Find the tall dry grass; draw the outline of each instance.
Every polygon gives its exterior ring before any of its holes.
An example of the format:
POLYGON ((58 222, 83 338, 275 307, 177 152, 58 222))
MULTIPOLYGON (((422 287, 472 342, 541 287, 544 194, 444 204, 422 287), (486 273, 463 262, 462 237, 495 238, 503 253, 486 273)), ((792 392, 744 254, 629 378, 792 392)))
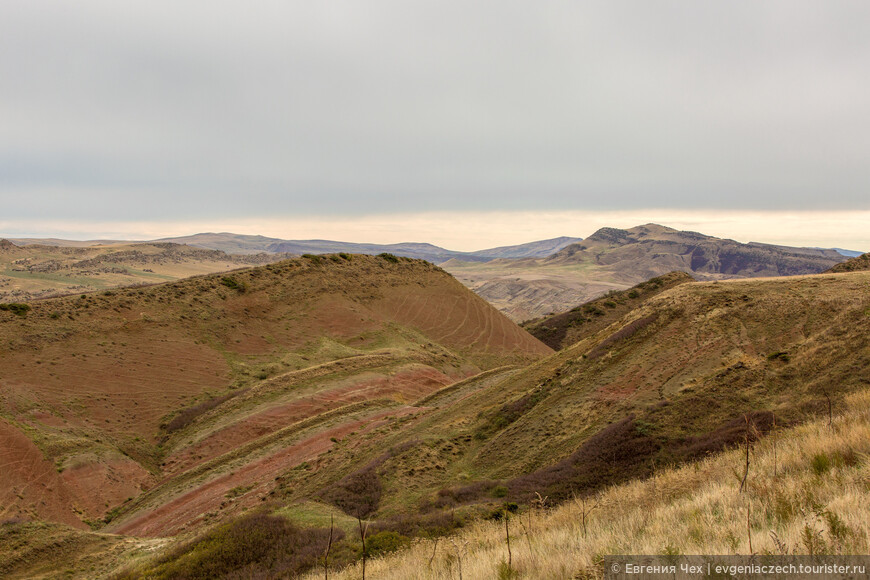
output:
MULTIPOLYGON (((870 390, 848 396, 846 410, 829 425, 827 416, 768 437, 753 446, 748 479, 743 494, 738 491, 744 474, 745 452, 737 448, 680 468, 662 471, 649 479, 613 487, 597 496, 598 507, 590 512, 590 501, 586 501, 587 520, 585 538, 582 523, 583 502, 570 502, 552 510, 518 514, 511 519, 512 563, 518 575, 506 576, 503 563, 507 560, 504 523, 483 521, 475 523, 456 536, 438 542, 420 541, 402 552, 367 562, 367 577, 379 579, 460 579, 483 579, 503 577, 569 579, 585 572, 595 575, 596 564, 604 554, 749 554, 749 534, 753 553, 799 553, 870 554, 870 390)), ((358 565, 329 575, 335 579, 357 579, 361 572, 358 565)))

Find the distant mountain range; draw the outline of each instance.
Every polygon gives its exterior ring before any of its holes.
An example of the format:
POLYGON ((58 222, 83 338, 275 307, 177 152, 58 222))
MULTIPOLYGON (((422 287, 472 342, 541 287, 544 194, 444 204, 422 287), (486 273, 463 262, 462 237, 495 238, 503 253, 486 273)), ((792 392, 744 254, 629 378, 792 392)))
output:
POLYGON ((471 252, 449 250, 432 244, 408 242, 393 244, 370 244, 317 239, 313 240, 285 240, 260 236, 241 235, 230 233, 202 233, 189 236, 162 239, 158 241, 186 244, 211 249, 217 249, 229 253, 257 253, 262 252, 302 254, 349 253, 369 254, 390 253, 399 256, 422 259, 435 263, 442 263, 451 259, 458 259, 469 262, 480 262, 498 258, 523 258, 546 257, 573 243, 580 242, 583 238, 561 237, 516 245, 499 247, 471 252))
POLYGON ((256 235, 246 235, 224 232, 220 233, 200 233, 187 236, 164 238, 147 242, 139 242, 119 240, 103 240, 79 241, 54 238, 8 238, 17 245, 22 246, 37 244, 49 246, 76 247, 157 242, 183 244, 206 249, 223 251, 228 254, 286 253, 297 254, 322 254, 343 252, 375 255, 381 253, 390 253, 399 256, 426 260, 437 264, 453 259, 469 262, 481 262, 501 258, 542 258, 553 254, 570 244, 579 242, 583 239, 565 236, 523 244, 497 247, 470 252, 454 251, 428 243, 407 242, 394 244, 374 244, 315 239, 311 240, 287 240, 256 235))
MULTIPOLYGON (((498 259, 546 258, 573 244, 581 243, 584 238, 564 236, 522 244, 496 247, 469 252, 451 250, 428 243, 407 242, 392 244, 359 243, 317 239, 305 240, 288 240, 258 235, 237 234, 228 232, 214 233, 209 232, 147 241, 115 240, 95 240, 83 241, 54 238, 8 238, 18 246, 38 244, 49 246, 74 247, 161 242, 183 244, 206 249, 219 250, 229 254, 253 254, 262 253, 321 254, 342 252, 371 254, 390 253, 400 256, 426 260, 438 264, 454 259, 465 262, 481 262, 498 259)), ((837 248, 825 248, 813 247, 805 248, 782 246, 752 242, 745 244, 733 243, 739 245, 762 248, 778 249, 788 253, 813 256, 831 256, 832 251, 849 258, 860 256, 864 252, 837 248)), ((591 236, 592 240, 605 236, 606 232, 629 231, 612 228, 603 228, 591 236)), ((678 231, 653 224, 638 227, 654 227, 673 232, 678 231)), ((711 241, 719 238, 696 234, 711 241)), ((694 232, 681 232, 684 236, 694 232)))
POLYGON ((701 277, 713 276, 742 277, 777 276, 819 273, 844 260, 843 254, 832 249, 798 248, 750 242, 746 244, 689 231, 680 231, 656 224, 647 224, 628 229, 602 228, 581 242, 567 246, 545 260, 551 264, 588 264, 602 267, 624 277, 634 283, 675 270, 693 273, 701 277))
MULTIPOLYGON (((228 233, 203 233, 144 242, 105 240, 86 242, 55 239, 11 239, 18 246, 39 245, 99 249, 117 256, 117 245, 166 244, 183 244, 189 247, 221 252, 230 255, 207 267, 206 272, 225 269, 243 257, 256 257, 259 264, 270 255, 276 260, 291 255, 348 253, 377 255, 383 253, 425 260, 439 265, 517 322, 567 310, 612 290, 622 290, 650 278, 674 271, 686 272, 700 279, 796 275, 822 272, 848 258, 862 253, 843 249, 800 248, 750 242, 746 244, 688 231, 682 231, 655 224, 647 224, 629 229, 602 228, 587 238, 563 237, 469 252, 454 251, 428 243, 371 244, 324 240, 287 240, 265 236, 228 233)), ((23 282, 9 280, 7 291, 24 292, 23 282)), ((186 267, 166 274, 176 277, 195 273, 186 267)), ((46 285, 46 281, 40 278, 27 283, 46 285)), ((30 291, 48 291, 53 288, 34 288, 30 291)), ((10 272, 13 277, 23 274, 10 272)))
POLYGON ((685 272, 701 280, 810 274, 820 273, 847 259, 841 250, 789 247, 751 242, 746 244, 689 231, 681 231, 656 224, 647 224, 628 229, 602 228, 580 242, 575 242, 544 258, 497 259, 482 264, 455 259, 441 266, 516 321, 522 321, 568 310, 610 291, 623 290, 648 279, 674 271, 685 272))

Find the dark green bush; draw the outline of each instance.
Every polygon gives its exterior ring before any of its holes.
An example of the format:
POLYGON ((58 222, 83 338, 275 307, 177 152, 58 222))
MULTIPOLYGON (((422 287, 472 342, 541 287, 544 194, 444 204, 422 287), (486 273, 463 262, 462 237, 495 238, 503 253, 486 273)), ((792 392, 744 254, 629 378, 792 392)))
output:
POLYGON ((820 453, 813 456, 811 463, 813 471, 816 475, 820 476, 827 472, 831 468, 832 464, 831 460, 826 453, 820 453))
POLYGON ((390 253, 380 253, 382 254, 378 254, 378 257, 390 262, 394 263, 398 263, 400 259, 396 256, 390 253))
POLYGON ((508 495, 508 488, 503 485, 497 485, 490 492, 493 498, 502 498, 508 495))
POLYGON ((772 361, 776 360, 780 360, 786 363, 790 361, 790 357, 788 353, 784 351, 778 351, 768 355, 767 359, 772 361))
POLYGON ((0 311, 8 311, 19 316, 25 316, 27 312, 31 310, 31 305, 24 303, 0 303, 0 311))
POLYGON ((244 282, 238 281, 235 277, 231 276, 226 276, 221 279, 221 284, 231 289, 238 291, 239 293, 243 293, 247 291, 247 286, 244 282))
POLYGON ((410 538, 393 531, 382 531, 366 538, 366 549, 369 557, 375 557, 392 552, 396 551, 410 544, 410 538))
MULTIPOLYGON (((330 533, 329 529, 311 528, 299 528, 284 518, 265 514, 251 514, 221 525, 197 539, 174 550, 159 560, 152 569, 139 574, 129 573, 120 577, 125 578, 187 579, 187 580, 231 577, 258 578, 283 578, 294 577, 318 565, 326 548, 330 533)), ((334 529, 334 541, 341 541, 345 534, 339 529, 334 529)))

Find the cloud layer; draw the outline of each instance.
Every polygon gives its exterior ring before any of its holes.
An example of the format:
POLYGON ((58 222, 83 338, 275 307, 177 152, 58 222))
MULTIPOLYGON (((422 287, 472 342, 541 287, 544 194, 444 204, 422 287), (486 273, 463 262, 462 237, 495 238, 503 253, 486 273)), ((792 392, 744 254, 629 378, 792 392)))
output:
POLYGON ((41 219, 114 221, 207 220, 305 215, 342 216, 411 212, 627 210, 641 208, 751 210, 869 209, 870 93, 870 5, 865 2, 639 2, 391 1, 279 2, 149 2, 9 0, 0 19, 0 189, 5 219, 17 221, 41 219))

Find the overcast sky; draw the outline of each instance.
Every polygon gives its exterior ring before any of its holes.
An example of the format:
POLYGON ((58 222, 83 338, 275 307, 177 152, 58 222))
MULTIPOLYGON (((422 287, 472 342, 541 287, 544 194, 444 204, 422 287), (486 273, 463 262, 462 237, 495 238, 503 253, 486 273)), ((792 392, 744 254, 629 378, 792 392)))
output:
POLYGON ((751 239, 814 245, 813 223, 843 221, 829 244, 870 250, 870 7, 867 1, 537 1, 358 1, 149 2, 4 0, 0 23, 0 234, 81 236, 175 234, 235 226, 277 237, 329 237, 360 241, 393 241, 392 236, 474 249, 476 243, 456 224, 474 223, 488 211, 503 216, 477 231, 495 244, 529 241, 528 236, 588 235, 592 231, 565 231, 584 222, 591 227, 619 217, 667 223, 696 220, 698 229, 730 219, 751 239), (519 232, 515 224, 542 216, 558 217, 519 232))

